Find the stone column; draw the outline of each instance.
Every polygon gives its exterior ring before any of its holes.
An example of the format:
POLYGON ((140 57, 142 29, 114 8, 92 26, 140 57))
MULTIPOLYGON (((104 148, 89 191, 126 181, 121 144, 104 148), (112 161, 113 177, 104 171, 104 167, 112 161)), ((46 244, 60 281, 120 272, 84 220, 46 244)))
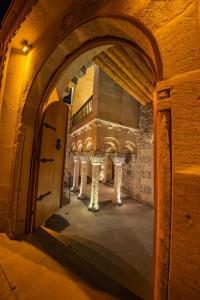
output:
POLYGON ((114 200, 118 205, 122 205, 121 196, 121 192, 122 174, 122 166, 124 162, 124 158, 120 157, 116 157, 112 159, 115 167, 114 172, 114 200))
POLYGON ((101 182, 105 183, 106 183, 106 182, 108 178, 108 167, 109 153, 105 153, 104 166, 104 168, 103 181, 101 182))
POLYGON ((71 191, 76 192, 79 190, 78 184, 79 176, 79 163, 80 159, 79 156, 74 156, 73 158, 74 162, 74 166, 73 181, 73 185, 71 191))
POLYGON ((81 179, 80 192, 78 196, 79 199, 86 199, 87 197, 87 178, 88 164, 89 160, 87 156, 82 156, 81 158, 80 156, 81 168, 81 179))
POLYGON ((88 209, 92 211, 98 211, 99 209, 98 197, 99 185, 99 177, 100 165, 101 165, 103 161, 103 157, 97 156, 95 156, 91 158, 92 170, 92 177, 91 194, 91 198, 90 203, 88 209))

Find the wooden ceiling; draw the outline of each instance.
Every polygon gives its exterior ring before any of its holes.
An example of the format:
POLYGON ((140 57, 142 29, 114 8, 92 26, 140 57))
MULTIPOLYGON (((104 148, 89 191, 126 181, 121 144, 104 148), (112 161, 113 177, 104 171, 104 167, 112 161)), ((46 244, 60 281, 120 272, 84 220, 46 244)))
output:
POLYGON ((127 47, 118 46, 114 46, 102 52, 93 58, 93 62, 103 71, 108 75, 116 82, 134 98, 143 105, 145 105, 153 101, 153 90, 156 83, 156 79, 153 71, 150 64, 143 54, 139 53, 138 49, 127 47))

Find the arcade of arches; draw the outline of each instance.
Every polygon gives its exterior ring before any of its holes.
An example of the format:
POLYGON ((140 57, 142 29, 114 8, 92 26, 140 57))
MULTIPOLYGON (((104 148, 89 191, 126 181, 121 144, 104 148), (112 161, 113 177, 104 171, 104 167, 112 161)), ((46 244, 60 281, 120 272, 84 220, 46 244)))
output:
MULTIPOLYGON (((72 290, 71 299, 128 299, 125 295, 129 290, 138 299, 177 300, 195 300, 200 298, 200 273, 199 242, 200 224, 199 220, 200 130, 200 4, 198 0, 143 0, 139 1, 127 0, 56 0, 12 0, 1 22, 0 35, 1 44, 0 55, 0 177, 0 230, 4 240, 7 233, 8 247, 0 243, 0 277, 9 281, 9 265, 5 255, 11 255, 11 244, 16 242, 9 240, 21 236, 27 241, 27 236, 44 240, 44 235, 52 235, 47 237, 49 252, 55 257, 59 247, 51 241, 59 236, 41 227, 45 221, 59 210, 61 216, 66 208, 74 212, 73 220, 82 221, 81 229, 93 219, 108 221, 118 219, 122 228, 128 216, 140 221, 132 223, 130 218, 127 224, 138 229, 140 233, 139 242, 149 237, 141 230, 143 221, 153 228, 153 251, 151 283, 147 286, 121 262, 124 276, 117 273, 113 261, 108 265, 103 259, 100 268, 106 265, 105 277, 110 274, 115 283, 126 288, 116 297, 97 293, 86 297, 84 293, 74 296, 79 288, 72 290), (148 209, 154 212, 154 222, 149 224, 141 210, 148 209), (102 191, 108 192, 112 203, 106 207, 101 198, 102 191), (129 210, 136 211, 134 207, 142 207, 138 214, 132 215, 129 210), (71 198, 70 204, 64 203, 71 198)), ((89 253, 81 244, 81 240, 72 241, 68 235, 68 240, 73 246, 63 254, 62 246, 59 255, 65 255, 65 260, 74 258, 68 251, 72 248, 79 257, 91 259, 96 251, 91 241, 89 253)), ((0 283, 0 292, 6 300, 15 296, 21 299, 35 299, 37 295, 19 296, 24 284, 19 280, 21 287, 14 288, 0 283)), ((57 294, 44 294, 41 299, 55 299, 57 294)), ((35 259, 30 252, 25 259, 30 261, 35 259)), ((65 296, 60 293, 59 299, 66 299, 68 285, 65 296)), ((13 253, 17 252, 20 245, 13 247, 13 253)), ((98 223, 96 228, 100 230, 104 224, 98 223)), ((116 242, 112 231, 110 239, 116 242)), ((130 235, 126 231, 127 244, 130 235)), ((16 276, 22 273, 10 271, 16 276)), ((45 284, 48 290, 48 276, 45 284)), ((99 262, 93 258, 94 264, 99 262)), ((104 290, 102 282, 100 290, 104 290)))

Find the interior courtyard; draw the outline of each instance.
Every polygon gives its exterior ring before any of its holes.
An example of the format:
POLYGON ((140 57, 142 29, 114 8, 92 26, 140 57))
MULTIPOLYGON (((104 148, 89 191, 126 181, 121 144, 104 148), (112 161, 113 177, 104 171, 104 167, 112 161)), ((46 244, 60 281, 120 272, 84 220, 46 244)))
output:
POLYGON ((196 0, 136 0, 59 0, 55 2, 47 0, 3 0, 0 6, 0 38, 1 42, 0 57, 0 235, 0 300, 21 299, 30 300, 39 299, 93 299, 200 300, 199 214, 200 134, 199 116, 200 110, 200 2, 196 0))

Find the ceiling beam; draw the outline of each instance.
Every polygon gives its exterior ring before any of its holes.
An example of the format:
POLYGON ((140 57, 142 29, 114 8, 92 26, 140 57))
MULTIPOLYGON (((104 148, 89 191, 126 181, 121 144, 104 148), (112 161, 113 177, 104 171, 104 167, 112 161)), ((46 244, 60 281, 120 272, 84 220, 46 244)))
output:
POLYGON ((144 57, 140 55, 132 48, 128 47, 124 48, 117 46, 116 46, 114 50, 115 52, 115 50, 122 54, 126 58, 128 63, 133 66, 137 67, 141 72, 148 82, 154 86, 155 86, 156 82, 156 77, 154 73, 144 57))
POLYGON ((132 81, 131 80, 124 72, 123 69, 113 62, 106 54, 106 53, 103 52, 98 55, 102 62, 102 64, 106 63, 108 67, 124 81, 126 85, 127 86, 136 93, 139 97, 143 99, 147 102, 151 102, 152 100, 152 95, 151 97, 145 93, 132 81))
POLYGON ((131 81, 135 83, 140 90, 149 98, 152 99, 153 87, 154 89, 153 85, 146 81, 145 79, 138 68, 130 67, 132 66, 128 65, 124 58, 125 57, 120 56, 119 53, 115 52, 114 49, 115 48, 110 48, 109 50, 105 51, 106 55, 117 65, 121 68, 126 75, 130 78, 131 81))
POLYGON ((101 53, 101 55, 99 55, 93 58, 94 63, 98 65, 101 70, 103 71, 115 81, 125 90, 134 98, 143 105, 145 105, 150 101, 147 101, 147 98, 140 94, 136 93, 135 89, 123 78, 119 75, 121 71, 121 69, 117 68, 114 69, 110 67, 110 65, 107 59, 105 61, 105 54, 101 53))

